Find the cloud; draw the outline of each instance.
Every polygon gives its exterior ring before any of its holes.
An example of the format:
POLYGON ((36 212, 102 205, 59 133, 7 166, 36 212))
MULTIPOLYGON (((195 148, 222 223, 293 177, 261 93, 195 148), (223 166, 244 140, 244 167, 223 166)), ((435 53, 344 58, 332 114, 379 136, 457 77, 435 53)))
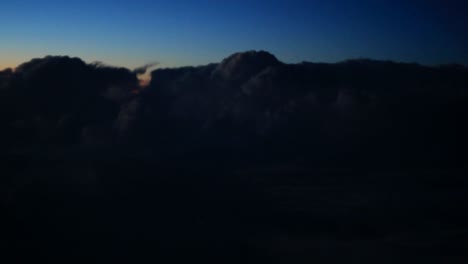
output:
MULTIPOLYGON (((101 64, 87 64, 79 58, 75 58, 56 56, 48 56, 43 58, 34 59, 19 66, 15 72, 1 72, 0 77, 0 85, 7 93, 2 98, 3 113, 9 113, 3 120, 9 123, 6 127, 12 128, 7 134, 18 134, 17 138, 9 139, 12 144, 27 144, 24 142, 32 142, 29 147, 49 144, 68 144, 80 142, 81 130, 89 126, 101 128, 112 127, 113 121, 119 112, 120 102, 132 96, 132 91, 139 87, 137 76, 128 69, 112 67, 101 64), (8 75, 11 81, 7 82, 2 81, 4 75, 8 75), (18 136, 24 134, 24 138, 18 136), (19 126, 14 124, 24 124, 19 126)), ((111 134, 110 128, 105 133, 101 131, 98 135, 111 134)))
MULTIPOLYGON (((336 238, 336 232, 345 233, 346 240, 353 241, 411 232, 418 226, 425 230, 433 229, 436 223, 466 223, 464 178, 468 146, 466 120, 468 113, 468 70, 463 67, 436 67, 367 60, 357 60, 331 64, 314 63, 284 64, 268 53, 248 52, 233 55, 219 63, 196 67, 153 70, 150 86, 139 91, 137 73, 145 72, 155 64, 148 64, 135 71, 98 64, 87 64, 78 58, 47 57, 24 63, 15 71, 0 72, 0 158, 0 203, 5 210, 3 243, 17 250, 15 257, 25 255, 25 249, 38 252, 44 257, 69 255, 75 258, 93 256, 121 260, 123 255, 143 259, 160 254, 140 249, 154 244, 158 253, 178 253, 191 248, 199 255, 217 248, 220 253, 229 255, 241 245, 250 245, 247 253, 273 252, 270 241, 276 230, 307 230, 301 233, 301 241, 311 241, 304 234, 320 234, 316 244, 336 238), (434 215, 425 210, 409 210, 416 207, 434 209, 434 215)), ((441 244, 446 245, 450 236, 443 235, 441 244)), ((454 241, 459 241, 456 230, 452 230, 454 241)))
MULTIPOLYGON (((269 137, 274 144, 286 144, 289 139, 291 148, 301 149, 309 145, 329 146, 329 151, 338 153, 345 148, 351 148, 363 140, 369 145, 404 149, 406 144, 422 133, 434 114, 445 117, 440 119, 452 127, 456 124, 452 104, 465 108, 462 103, 466 98, 467 69, 463 67, 429 67, 419 65, 361 59, 332 64, 314 63, 286 64, 279 61, 273 55, 266 52, 249 51, 232 55, 220 62, 203 66, 153 70, 151 82, 146 89, 141 89, 137 76, 156 66, 156 62, 147 64, 132 71, 124 68, 111 67, 101 63, 88 64, 77 58, 51 56, 32 60, 19 66, 15 72, 9 71, 0 72, 0 85, 3 91, 10 91, 2 97, 5 120, 9 120, 12 134, 24 132, 30 142, 43 141, 80 142, 80 135, 93 135, 93 139, 86 142, 96 142, 105 135, 118 141, 134 142, 159 142, 158 149, 190 149, 201 151, 206 147, 215 145, 233 148, 251 148, 253 138, 269 137)), ((442 137, 430 131, 424 132, 427 136, 427 144, 442 137)))
POLYGON ((134 69, 133 72, 138 75, 142 75, 146 73, 146 72, 152 68, 157 67, 155 66, 159 65, 159 62, 153 62, 146 64, 140 67, 134 69))

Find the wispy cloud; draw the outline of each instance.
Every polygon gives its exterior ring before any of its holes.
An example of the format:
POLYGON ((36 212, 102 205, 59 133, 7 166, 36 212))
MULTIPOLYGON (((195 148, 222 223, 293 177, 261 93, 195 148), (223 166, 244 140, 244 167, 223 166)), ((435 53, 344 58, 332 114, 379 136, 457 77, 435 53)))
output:
POLYGON ((159 66, 159 62, 152 62, 147 64, 146 64, 140 67, 135 68, 133 72, 138 75, 142 75, 146 73, 149 69, 156 67, 158 64, 159 66))

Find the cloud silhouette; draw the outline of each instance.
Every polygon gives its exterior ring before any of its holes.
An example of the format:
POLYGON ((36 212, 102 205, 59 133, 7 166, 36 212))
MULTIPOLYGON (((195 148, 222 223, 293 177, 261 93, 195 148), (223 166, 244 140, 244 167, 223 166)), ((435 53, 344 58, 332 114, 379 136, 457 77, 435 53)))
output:
MULTIPOLYGON (((284 64, 265 51, 232 54, 221 62, 204 66, 153 70, 149 86, 142 91, 137 76, 158 64, 151 63, 133 70, 107 66, 101 63, 88 64, 77 58, 49 56, 22 64, 15 71, 7 70, 0 72, 0 90, 2 94, 2 110, 8 136, 18 135, 15 140, 25 148, 53 142, 97 142, 101 138, 106 142, 123 141, 158 146, 160 150, 190 149, 201 152, 209 146, 250 149, 263 137, 279 146, 305 152, 306 146, 314 145, 338 155, 344 148, 368 156, 383 149, 389 150, 385 157, 393 155, 410 156, 408 149, 417 152, 414 157, 429 156, 414 144, 432 146, 448 135, 440 128, 457 129, 457 115, 466 111, 467 85, 467 68, 460 65, 446 65, 435 67, 366 59, 350 60, 333 64, 314 63, 284 64), (353 148, 362 143, 368 147, 353 148)), ((450 136, 449 142, 443 146, 446 151, 465 139, 450 136)), ((258 145, 259 149, 267 147, 258 145)))
MULTIPOLYGON (((89 126, 98 127, 112 127, 112 123, 118 112, 121 102, 132 96, 132 90, 139 88, 137 76, 128 69, 118 68, 95 64, 88 64, 77 58, 49 56, 41 59, 34 59, 17 67, 15 72, 2 73, 0 77, 0 83, 8 93, 3 97, 5 101, 4 108, 6 126, 9 130, 10 137, 7 141, 15 142, 25 147, 46 148, 48 144, 80 142, 81 131, 89 126), (9 81, 4 83, 1 77, 8 75, 9 81), (11 135, 18 135, 12 139, 11 135)), ((106 132, 111 134, 111 129, 106 132)))
MULTIPOLYGON (((156 144, 161 151, 189 149, 202 152, 210 146, 230 148, 267 148, 253 143, 267 137, 272 144, 300 152, 312 144, 337 155, 345 149, 371 156, 373 151, 389 148, 385 156, 398 155, 413 144, 418 155, 428 155, 412 143, 432 145, 440 141, 448 132, 436 131, 434 118, 448 129, 455 129, 458 120, 455 111, 464 112, 467 95, 467 68, 459 65, 432 67, 411 64, 363 59, 351 60, 333 64, 314 63, 284 64, 265 51, 232 54, 221 62, 204 66, 153 70, 148 88, 141 90, 137 76, 158 64, 151 63, 133 70, 107 66, 102 63, 88 64, 77 58, 51 56, 32 60, 19 66, 15 72, 8 70, 0 72, 4 119, 11 134, 23 135, 22 144, 26 147, 58 140, 62 142, 98 142, 101 137, 105 142, 124 141, 149 145, 156 144), (369 147, 352 148, 362 143, 369 147)), ((452 145, 463 139, 451 137, 452 145)))

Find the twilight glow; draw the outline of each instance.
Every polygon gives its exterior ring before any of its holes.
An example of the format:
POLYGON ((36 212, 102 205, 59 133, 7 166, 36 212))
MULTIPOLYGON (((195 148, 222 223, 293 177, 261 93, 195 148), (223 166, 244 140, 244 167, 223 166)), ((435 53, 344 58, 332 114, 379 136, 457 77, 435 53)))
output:
POLYGON ((303 60, 333 62, 350 58, 363 57, 417 62, 427 64, 456 63, 468 64, 468 39, 465 26, 468 22, 462 10, 467 10, 465 4, 448 1, 410 1, 372 1, 368 0, 330 1, 306 0, 280 1, 241 0, 237 1, 164 1, 126 0, 116 1, 104 0, 98 1, 25 0, 3 2, 0 9, 0 68, 11 67, 35 57, 42 57, 46 55, 67 55, 80 57, 89 62, 102 61, 108 64, 133 68, 156 60, 163 66, 195 65, 216 62, 231 53, 244 50, 259 49, 270 51, 286 62, 296 62, 303 60))

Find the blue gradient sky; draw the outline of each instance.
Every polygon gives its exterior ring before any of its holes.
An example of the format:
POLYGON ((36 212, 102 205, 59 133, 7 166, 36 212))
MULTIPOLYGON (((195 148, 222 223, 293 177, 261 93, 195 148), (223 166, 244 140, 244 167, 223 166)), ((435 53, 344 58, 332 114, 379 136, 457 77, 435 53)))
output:
POLYGON ((31 0, 5 1, 0 4, 0 68, 17 65, 34 57, 49 55, 68 55, 80 57, 87 61, 102 61, 109 64, 133 68, 152 61, 158 61, 164 66, 196 65, 219 61, 233 52, 254 49, 268 50, 285 62, 314 61, 334 62, 350 58, 363 57, 404 61, 414 61, 426 64, 458 62, 468 64, 467 4, 453 1, 384 1, 380 0, 318 1, 313 0, 303 1, 254 1, 210 1, 202 0, 196 1, 92 0, 51 0, 47 1, 31 0))

